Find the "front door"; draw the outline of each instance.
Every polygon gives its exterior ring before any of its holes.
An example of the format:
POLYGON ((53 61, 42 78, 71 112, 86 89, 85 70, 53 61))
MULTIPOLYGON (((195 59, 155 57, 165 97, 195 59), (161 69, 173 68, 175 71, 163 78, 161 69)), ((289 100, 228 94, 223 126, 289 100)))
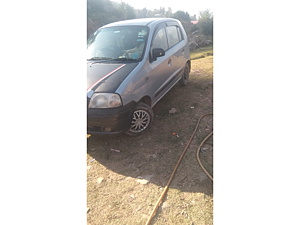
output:
POLYGON ((153 92, 152 99, 152 103, 155 104, 159 99, 163 97, 166 92, 173 86, 174 80, 177 77, 174 77, 176 70, 174 63, 174 59, 173 52, 168 50, 169 49, 165 27, 165 23, 158 26, 153 37, 151 45, 150 51, 154 48, 161 48, 165 50, 165 56, 159 57, 154 61, 149 63, 149 66, 152 72, 149 78, 154 82, 151 82, 153 92))

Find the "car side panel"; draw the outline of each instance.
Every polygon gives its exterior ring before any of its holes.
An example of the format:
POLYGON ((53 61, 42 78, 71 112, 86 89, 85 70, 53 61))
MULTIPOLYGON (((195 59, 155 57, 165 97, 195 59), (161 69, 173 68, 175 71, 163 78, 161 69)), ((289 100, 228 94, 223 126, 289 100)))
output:
MULTIPOLYGON (((187 39, 181 41, 171 48, 166 51, 164 57, 158 57, 155 61, 151 62, 148 56, 144 59, 137 68, 135 68, 131 75, 127 77, 123 84, 119 88, 117 91, 122 97, 123 101, 125 104, 131 100, 138 101, 144 96, 149 96, 152 101, 152 107, 176 84, 181 78, 184 67, 188 57, 186 57, 188 45, 187 44, 187 39)), ((148 47, 146 54, 150 54, 151 47, 150 49, 151 43, 148 47)), ((149 41, 152 42, 153 35, 152 35, 149 41)), ((162 26, 158 25, 156 29, 162 26)))

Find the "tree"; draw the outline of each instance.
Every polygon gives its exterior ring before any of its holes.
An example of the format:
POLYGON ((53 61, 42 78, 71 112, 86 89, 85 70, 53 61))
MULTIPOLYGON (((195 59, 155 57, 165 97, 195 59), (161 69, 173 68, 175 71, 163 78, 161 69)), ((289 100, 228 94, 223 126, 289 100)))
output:
POLYGON ((121 18, 120 17, 121 20, 134 19, 136 18, 136 14, 134 8, 128 4, 123 2, 119 3, 121 4, 116 4, 116 7, 120 12, 119 11, 121 18))
POLYGON ((186 12, 180 10, 176 12, 172 15, 172 17, 181 21, 182 22, 189 22, 191 21, 190 18, 189 14, 186 12))
POLYGON ((178 19, 182 24, 187 34, 190 35, 194 31, 199 30, 201 34, 205 35, 212 39, 213 31, 213 17, 212 13, 208 10, 201 11, 199 15, 199 22, 196 26, 191 24, 191 19, 196 20, 195 16, 190 17, 189 13, 179 10, 173 14, 170 6, 167 10, 163 7, 158 8, 160 9, 149 10, 146 8, 140 9, 135 9, 127 3, 122 2, 120 3, 109 0, 87 0, 87 38, 93 33, 100 27, 109 23, 124 20, 138 18, 161 17, 168 17, 178 19))
POLYGON ((166 16, 167 18, 172 17, 173 14, 172 11, 171 7, 168 7, 168 10, 166 12, 166 16))
POLYGON ((137 18, 147 18, 148 16, 148 12, 147 8, 143 8, 142 10, 137 9, 136 12, 137 18))
POLYGON ((199 14, 199 21, 197 25, 199 29, 201 34, 212 37, 213 35, 213 14, 207 9, 208 10, 201 11, 199 14))
POLYGON ((136 18, 135 9, 128 4, 123 2, 121 3, 113 2, 109 0, 87 0, 87 37, 88 37, 100 27, 106 24, 117 21, 136 18))
POLYGON ((88 37, 98 28, 114 20, 111 16, 111 14, 115 14, 114 11, 115 11, 111 1, 109 0, 88 0, 87 3, 87 26, 88 30, 87 31, 87 35, 88 37))
POLYGON ((191 25, 192 27, 190 16, 187 12, 184 12, 180 10, 176 12, 172 15, 172 18, 178 19, 180 21, 184 28, 186 33, 187 33, 188 36, 191 32, 191 25))

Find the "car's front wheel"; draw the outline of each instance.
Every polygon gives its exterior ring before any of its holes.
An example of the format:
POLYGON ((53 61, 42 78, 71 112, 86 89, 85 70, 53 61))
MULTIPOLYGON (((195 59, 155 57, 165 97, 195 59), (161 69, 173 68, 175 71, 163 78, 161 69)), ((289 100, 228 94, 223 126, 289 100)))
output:
POLYGON ((138 103, 138 104, 135 109, 132 116, 131 126, 129 130, 125 133, 128 135, 132 136, 136 136, 141 134, 145 132, 149 128, 151 123, 153 119, 153 111, 151 107, 144 103, 138 103))

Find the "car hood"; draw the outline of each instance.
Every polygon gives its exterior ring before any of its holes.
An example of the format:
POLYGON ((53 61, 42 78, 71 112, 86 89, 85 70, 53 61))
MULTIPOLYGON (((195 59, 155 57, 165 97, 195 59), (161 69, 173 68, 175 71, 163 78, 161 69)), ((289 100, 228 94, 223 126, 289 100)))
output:
POLYGON ((116 91, 116 90, 120 85, 123 81, 138 64, 139 63, 106 63, 92 62, 88 62, 87 65, 87 92, 91 91, 96 92, 103 92, 112 93, 116 91))

